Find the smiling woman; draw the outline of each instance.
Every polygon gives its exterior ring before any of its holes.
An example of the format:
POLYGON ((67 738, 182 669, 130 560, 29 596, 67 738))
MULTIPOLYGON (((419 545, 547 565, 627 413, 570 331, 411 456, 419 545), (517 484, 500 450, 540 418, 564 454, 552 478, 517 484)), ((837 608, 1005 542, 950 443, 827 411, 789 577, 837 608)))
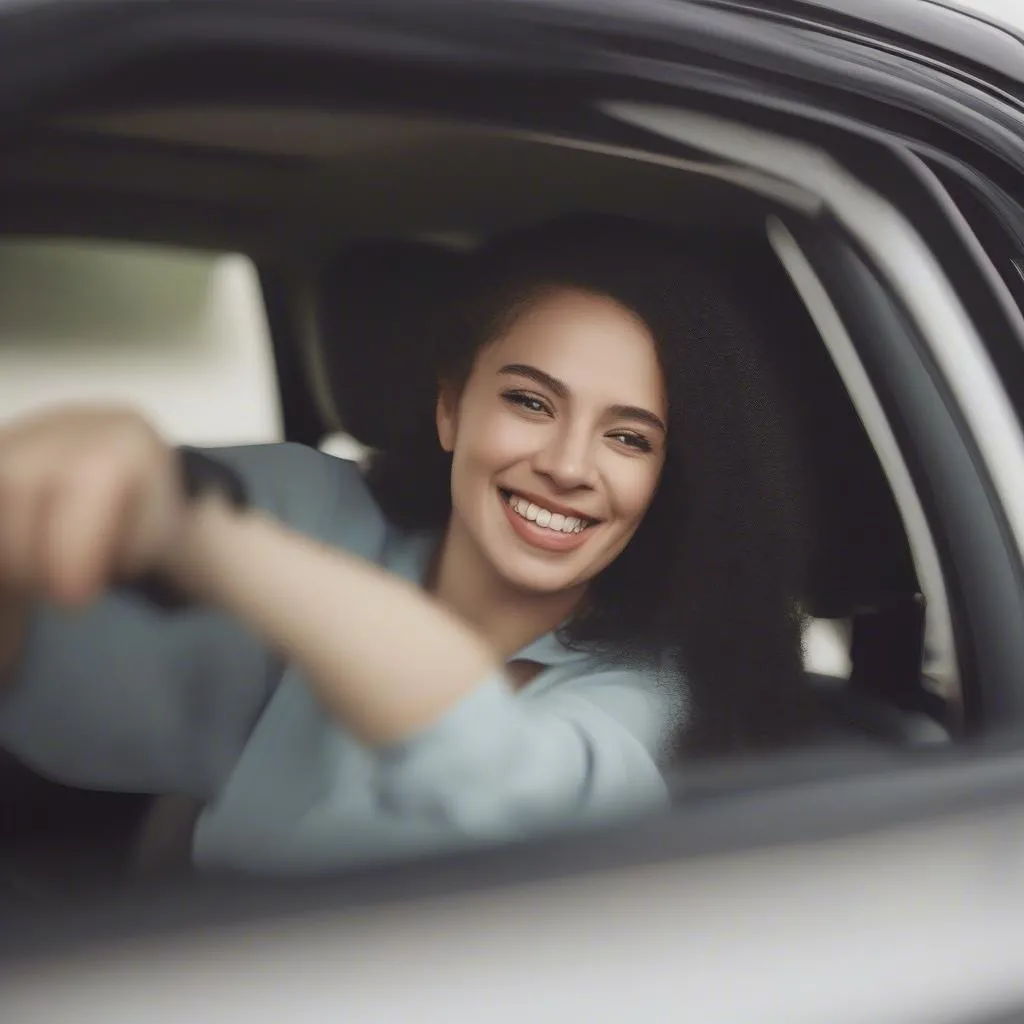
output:
POLYGON ((67 410, 20 423, 0 435, 0 465, 7 515, 0 523, 4 592, 14 595, 0 618, 11 679, 0 703, 0 742, 41 770, 78 785, 195 795, 206 804, 194 832, 193 858, 201 867, 295 873, 500 839, 647 807, 668 797, 661 772, 681 729, 692 751, 744 750, 795 739, 807 729, 796 608, 802 552, 786 439, 769 381, 770 365, 724 277, 709 273, 710 251, 691 261, 668 236, 613 221, 567 221, 501 240, 480 254, 450 331, 423 324, 424 336, 444 339, 406 440, 381 454, 365 480, 356 466, 290 444, 175 455, 148 424, 126 411, 67 410), (211 608, 170 616, 138 599, 169 596, 211 608))
POLYGON ((450 557, 441 584, 458 594, 470 619, 489 614, 509 623, 524 600, 465 593, 466 580, 500 579, 555 625, 562 644, 656 671, 670 663, 680 670, 689 711, 682 744, 692 754, 758 749, 794 741, 813 729, 813 715, 803 683, 798 611, 809 547, 801 462, 770 330, 752 326, 734 258, 710 236, 700 241, 622 219, 570 217, 498 239, 477 256, 469 293, 451 322, 423 333, 441 341, 434 358, 442 383, 439 400, 409 420, 404 442, 379 455, 368 474, 374 494, 391 519, 407 528, 444 531, 450 557), (489 577, 474 566, 481 561, 493 568, 489 577))

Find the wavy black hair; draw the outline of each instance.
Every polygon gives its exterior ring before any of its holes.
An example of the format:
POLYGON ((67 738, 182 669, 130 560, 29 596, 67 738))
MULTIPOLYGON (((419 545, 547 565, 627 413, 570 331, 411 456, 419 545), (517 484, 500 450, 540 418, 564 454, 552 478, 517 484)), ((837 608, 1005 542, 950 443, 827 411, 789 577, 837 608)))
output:
POLYGON ((450 457, 440 449, 433 420, 438 381, 464 382, 480 347, 499 336, 530 303, 555 289, 570 288, 609 297, 643 320, 654 338, 666 381, 669 419, 666 461, 652 504, 624 552, 591 582, 585 601, 562 632, 564 644, 651 666, 673 657, 685 675, 689 713, 680 748, 691 755, 754 751, 795 741, 811 729, 812 705, 804 681, 799 608, 809 552, 798 438, 787 416, 770 328, 757 324, 737 263, 713 235, 682 239, 667 231, 619 219, 574 216, 499 237, 470 259, 463 290, 425 330, 435 373, 423 385, 403 440, 373 459, 367 479, 383 510, 394 522, 408 529, 442 529, 450 516, 450 457))

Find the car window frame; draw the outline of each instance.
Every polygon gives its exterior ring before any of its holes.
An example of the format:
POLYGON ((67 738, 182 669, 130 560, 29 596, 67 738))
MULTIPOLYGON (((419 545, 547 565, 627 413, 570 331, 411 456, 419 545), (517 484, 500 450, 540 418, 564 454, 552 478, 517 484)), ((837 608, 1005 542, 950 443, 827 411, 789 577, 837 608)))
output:
MULTIPOLYGON (((982 171, 954 155, 922 147, 918 154, 935 175, 966 226, 973 234, 1002 281, 1009 301, 1013 303, 1019 316, 1024 316, 1024 205, 982 171)), ((1011 396, 1020 414, 1024 417, 1024 336, 1019 336, 1016 345, 991 346, 994 358, 999 362, 1011 396)), ((1024 175, 1018 183, 1024 195, 1024 175)), ((1020 143, 1024 151, 1024 136, 1020 143)))
MULTIPOLYGON (((472 851, 400 865, 386 865, 350 873, 343 878, 294 885, 248 884, 154 899, 144 898, 127 907, 123 916, 101 921, 86 911, 76 921, 36 920, 31 934, 18 932, 17 949, 26 956, 52 946, 56 934, 74 943, 74 935, 123 939, 128 934, 230 920, 262 918, 291 908, 321 906, 325 900, 340 911, 397 900, 405 901, 425 892, 459 892, 542 878, 557 878, 624 865, 679 861, 712 854, 852 833, 883 821, 904 821, 954 806, 979 806, 989 800, 1013 800, 1024 794, 1024 755, 1015 747, 994 746, 986 755, 968 757, 958 749, 930 755, 927 760, 909 760, 881 750, 860 751, 850 757, 825 757, 818 751, 779 760, 692 773, 679 784, 680 799, 671 812, 633 821, 621 828, 557 837, 539 837, 499 850, 472 851)), ((3 960, 14 953, 9 945, 0 951, 3 960)))

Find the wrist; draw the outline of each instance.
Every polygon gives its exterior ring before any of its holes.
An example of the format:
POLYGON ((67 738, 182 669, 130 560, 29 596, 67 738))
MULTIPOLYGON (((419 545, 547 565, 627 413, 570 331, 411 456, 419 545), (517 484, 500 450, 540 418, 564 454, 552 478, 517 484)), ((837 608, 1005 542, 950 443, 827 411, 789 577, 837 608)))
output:
POLYGON ((176 451, 185 506, 177 529, 145 577, 132 583, 128 590, 163 611, 181 611, 196 602, 208 600, 209 567, 215 565, 218 541, 249 506, 244 480, 231 468, 196 449, 184 447, 176 451))
POLYGON ((181 604, 204 603, 214 600, 218 570, 222 554, 248 518, 244 510, 236 509, 218 493, 211 493, 192 500, 182 518, 181 526, 172 544, 168 546, 156 569, 156 575, 178 594, 181 604))

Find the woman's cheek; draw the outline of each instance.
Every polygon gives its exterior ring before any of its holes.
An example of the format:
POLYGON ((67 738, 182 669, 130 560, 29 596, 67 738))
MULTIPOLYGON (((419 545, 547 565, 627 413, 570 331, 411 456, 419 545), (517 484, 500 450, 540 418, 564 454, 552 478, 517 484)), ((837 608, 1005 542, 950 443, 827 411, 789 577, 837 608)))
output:
POLYGON ((660 475, 661 460, 647 459, 636 459, 630 473, 623 473, 616 489, 619 498, 620 512, 624 518, 635 520, 641 519, 651 504, 660 475))
POLYGON ((523 418, 507 412, 505 415, 490 417, 478 435, 479 443, 495 461, 506 462, 528 457, 541 441, 542 433, 537 424, 526 422, 523 418))

